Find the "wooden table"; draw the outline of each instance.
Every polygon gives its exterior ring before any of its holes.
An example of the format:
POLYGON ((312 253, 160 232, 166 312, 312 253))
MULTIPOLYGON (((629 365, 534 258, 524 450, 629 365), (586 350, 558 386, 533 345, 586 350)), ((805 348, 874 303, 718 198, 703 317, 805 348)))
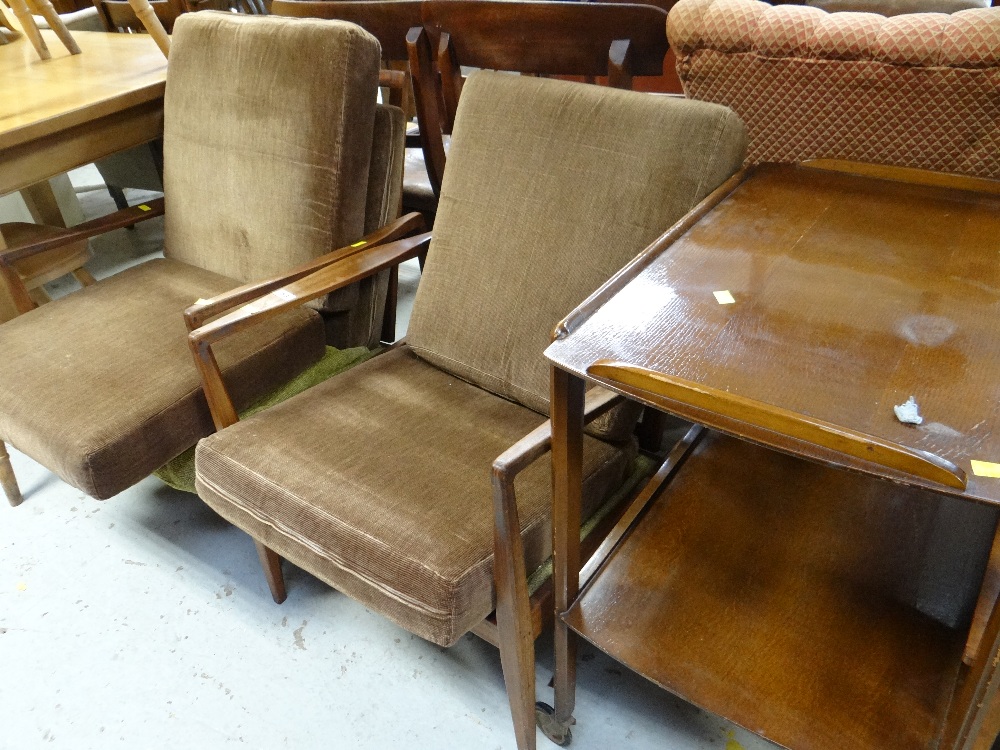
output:
MULTIPOLYGON (((1000 504, 1000 479, 974 474, 970 460, 1000 461, 1000 185, 906 170, 818 162, 823 167, 764 166, 732 180, 564 321, 546 355, 552 361, 557 722, 569 724, 575 702, 575 632, 671 692, 794 750, 989 747, 1000 723, 996 689, 1000 618, 996 610, 996 558, 980 590, 984 554, 965 576, 978 598, 977 618, 950 623, 921 598, 937 511, 953 497, 993 506, 1000 504), (694 427, 581 573, 578 528, 583 392, 591 381, 706 427, 694 427), (925 420, 921 426, 901 424, 892 409, 913 395, 925 420)), ((996 529, 996 513, 958 504, 975 512, 987 543, 996 529)))
POLYGON ((162 134, 163 104, 167 61, 148 35, 111 34, 100 32, 73 32, 83 54, 70 56, 50 31, 42 31, 54 58, 42 62, 24 36, 0 48, 0 196, 125 149, 144 143, 162 134))

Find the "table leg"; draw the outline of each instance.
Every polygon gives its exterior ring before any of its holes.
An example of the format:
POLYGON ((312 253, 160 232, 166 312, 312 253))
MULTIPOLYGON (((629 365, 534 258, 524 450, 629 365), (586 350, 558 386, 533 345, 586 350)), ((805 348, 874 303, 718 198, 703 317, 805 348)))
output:
POLYGON ((44 224, 57 227, 65 227, 66 223, 60 209, 54 192, 49 182, 46 180, 22 189, 21 195, 32 218, 35 223, 44 224))
POLYGON ((553 571, 555 618, 554 629, 555 665, 555 722, 566 728, 573 723, 572 715, 575 705, 576 659, 576 638, 560 617, 567 610, 579 592, 582 466, 585 384, 584 380, 553 366, 551 373, 552 468, 553 476, 553 571))

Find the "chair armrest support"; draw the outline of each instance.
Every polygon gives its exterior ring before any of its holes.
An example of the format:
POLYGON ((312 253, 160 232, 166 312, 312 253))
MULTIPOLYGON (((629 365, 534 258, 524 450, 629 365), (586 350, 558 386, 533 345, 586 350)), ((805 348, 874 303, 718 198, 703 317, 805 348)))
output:
POLYGON ((164 199, 160 198, 139 205, 146 207, 135 206, 124 209, 63 230, 56 236, 9 247, 0 251, 0 263, 9 264, 37 254, 64 246, 70 243, 102 234, 117 229, 131 226, 139 222, 159 216, 164 215, 164 199))
POLYGON ((330 292, 361 280, 426 252, 431 238, 430 232, 368 248, 358 248, 354 253, 331 262, 310 274, 301 275, 289 283, 283 276, 282 286, 266 293, 258 289, 254 295, 256 299, 190 332, 188 342, 197 365, 216 429, 222 429, 238 421, 236 411, 222 380, 221 372, 211 347, 217 341, 330 292))
MULTIPOLYGON (((493 480, 495 486, 498 482, 511 484, 517 475, 549 450, 551 446, 551 421, 547 421, 522 438, 498 457, 493 464, 493 480)), ((622 396, 603 388, 594 388, 587 392, 584 409, 584 423, 589 423, 606 413, 623 400, 622 396)))
POLYGON ((424 221, 420 213, 410 213, 371 233, 352 245, 334 250, 295 268, 281 276, 263 281, 249 283, 188 307, 183 314, 189 333, 200 327, 208 320, 228 310, 274 291, 325 267, 372 247, 395 241, 424 230, 424 221))
MULTIPOLYGON (((516 475, 551 448, 551 420, 548 420, 512 446, 494 461, 492 475, 494 519, 494 575, 496 595, 496 617, 500 635, 501 660, 512 712, 523 722, 529 722, 535 697, 534 680, 534 627, 528 588, 527 573, 514 485, 516 475)), ((623 398, 600 387, 586 394, 584 422, 589 422, 606 412, 623 398)))
POLYGON ((3 256, 0 254, 0 280, 7 288, 18 314, 29 312, 37 307, 36 303, 31 298, 24 282, 17 270, 5 262, 3 256))

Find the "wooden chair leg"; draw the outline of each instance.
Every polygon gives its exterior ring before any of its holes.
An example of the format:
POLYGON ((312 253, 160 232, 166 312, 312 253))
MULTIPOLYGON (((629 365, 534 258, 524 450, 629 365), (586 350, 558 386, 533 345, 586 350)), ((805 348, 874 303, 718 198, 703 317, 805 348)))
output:
POLYGON ((89 271, 82 267, 72 272, 72 275, 84 286, 89 286, 95 284, 96 280, 89 271))
POLYGON ((38 306, 46 304, 52 300, 42 286, 38 286, 28 290, 28 294, 32 301, 38 306))
POLYGON ((281 565, 282 559, 279 555, 262 543, 255 540, 256 547, 273 600, 278 604, 283 603, 287 596, 281 565))
POLYGON ((19 506, 23 500, 16 479, 5 444, 0 441, 0 484, 11 506, 19 506))
POLYGON ((495 523, 494 546, 494 571, 497 601, 496 608, 497 631, 503 672, 514 725, 518 750, 536 750, 535 665, 534 636, 520 528, 512 483, 494 477, 494 503, 495 523))

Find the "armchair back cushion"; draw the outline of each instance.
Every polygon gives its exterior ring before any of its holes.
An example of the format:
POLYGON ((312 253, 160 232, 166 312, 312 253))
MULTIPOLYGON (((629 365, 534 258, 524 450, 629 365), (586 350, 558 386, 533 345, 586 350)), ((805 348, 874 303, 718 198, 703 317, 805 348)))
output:
POLYGON ((432 240, 409 326, 407 340, 417 355, 458 377, 543 414, 549 413, 549 368, 542 354, 556 323, 739 167, 745 151, 745 130, 738 117, 725 107, 594 86, 481 72, 471 75, 463 89, 432 240), (637 140, 630 133, 655 131, 657 138, 637 140))
POLYGON ((816 158, 835 158, 920 168, 1000 179, 1000 8, 980 8, 948 14, 924 13, 889 17, 858 13, 828 13, 817 8, 791 5, 773 6, 754 0, 681 0, 668 16, 668 37, 677 55, 679 75, 688 97, 729 105, 746 123, 749 135, 747 163, 801 161, 816 158))
POLYGON ((371 156, 380 49, 376 39, 358 27, 343 23, 344 35, 329 35, 330 21, 249 16, 209 11, 181 16, 176 23, 165 100, 164 145, 164 189, 168 202, 165 223, 165 255, 242 282, 273 276, 359 238, 365 228, 366 191, 371 156), (277 102, 263 110, 260 101, 277 102), (264 96, 259 89, 264 84, 271 89, 264 96), (204 70, 218 71, 209 78, 204 70))

